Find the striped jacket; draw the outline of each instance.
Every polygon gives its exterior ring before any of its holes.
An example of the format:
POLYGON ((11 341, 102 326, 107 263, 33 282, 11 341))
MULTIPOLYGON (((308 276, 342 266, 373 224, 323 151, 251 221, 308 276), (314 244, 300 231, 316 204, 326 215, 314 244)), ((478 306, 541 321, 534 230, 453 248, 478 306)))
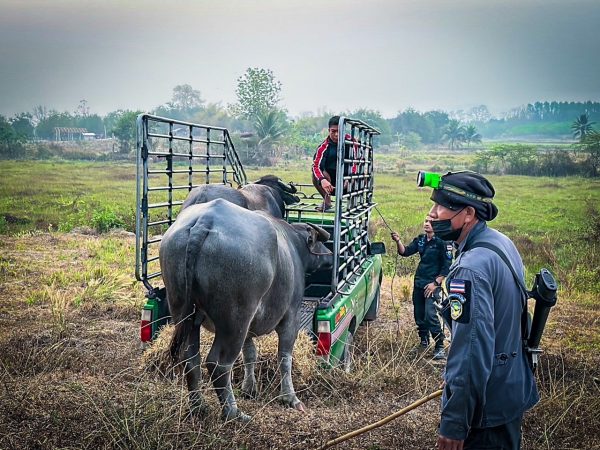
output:
MULTIPOLYGON (((332 183, 334 186, 336 181, 337 161, 337 148, 338 144, 332 141, 328 136, 318 147, 313 159, 312 171, 315 178, 320 181, 324 178, 323 172, 326 172, 330 175, 332 183)), ((353 157, 356 159, 359 153, 358 144, 354 139, 353 152, 353 157)), ((357 171, 357 164, 353 162, 351 171, 354 175, 357 171)), ((345 139, 351 139, 350 135, 346 134, 345 139)))

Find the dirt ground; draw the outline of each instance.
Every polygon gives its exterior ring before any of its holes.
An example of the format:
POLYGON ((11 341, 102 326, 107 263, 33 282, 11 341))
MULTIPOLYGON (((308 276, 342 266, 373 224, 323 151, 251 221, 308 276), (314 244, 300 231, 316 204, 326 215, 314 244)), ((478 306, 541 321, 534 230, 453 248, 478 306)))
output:
MULTIPOLYGON (((205 383, 204 393, 211 407, 211 414, 205 418, 189 417, 185 390, 179 377, 165 378, 155 370, 153 352, 160 353, 160 342, 151 350, 139 343, 139 317, 143 296, 141 286, 133 282, 134 240, 131 236, 100 237, 91 235, 37 233, 19 237, 3 237, 0 248, 0 449, 161 448, 262 449, 317 448, 326 441, 380 419, 435 391, 441 382, 443 363, 431 361, 431 352, 418 352, 412 322, 412 308, 406 296, 411 280, 395 277, 393 299, 387 277, 382 291, 383 309, 380 319, 368 327, 361 327, 356 337, 356 360, 354 373, 318 368, 307 339, 299 338, 294 361, 294 381, 300 398, 308 408, 305 413, 282 408, 277 402, 278 380, 274 340, 270 337, 259 342, 259 398, 251 400, 238 397, 239 406, 253 417, 248 425, 219 421, 216 397, 205 383), (98 248, 107 239, 121 247, 102 274, 93 269, 95 259, 101 258, 98 248), (120 283, 102 291, 113 271, 120 283)), ((560 324, 551 328, 548 350, 538 375, 543 400, 525 419, 523 449, 600 449, 600 360, 594 352, 578 351, 563 343, 573 327, 581 327, 587 332, 598 332, 598 312, 571 304, 552 312, 561 316, 560 324)), ((336 447, 347 449, 434 449, 440 402, 435 399, 399 419, 336 447)), ((239 388, 243 369, 239 365, 234 372, 234 381, 239 388)), ((209 347, 210 335, 204 332, 203 352, 209 347)))

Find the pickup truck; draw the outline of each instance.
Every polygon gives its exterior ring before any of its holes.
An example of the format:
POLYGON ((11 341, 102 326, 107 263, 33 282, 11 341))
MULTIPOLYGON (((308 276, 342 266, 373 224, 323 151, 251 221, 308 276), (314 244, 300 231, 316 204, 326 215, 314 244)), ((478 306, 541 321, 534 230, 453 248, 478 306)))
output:
MULTIPOLYGON (((321 199, 312 186, 296 184, 300 202, 287 206, 284 218, 289 222, 311 222, 324 228, 332 235, 326 245, 334 254, 333 268, 307 275, 306 286, 299 319, 300 328, 314 339, 316 352, 325 367, 340 366, 347 370, 351 370, 353 357, 353 339, 359 324, 377 319, 380 303, 380 289, 382 278, 382 255, 385 251, 384 243, 371 243, 368 234, 368 223, 373 207, 373 138, 379 132, 362 121, 341 117, 339 125, 341 138, 338 144, 338 165, 336 186, 345 186, 342 194, 335 197, 334 208, 329 212, 317 212, 316 207, 321 199)), ((241 186, 247 183, 247 177, 227 129, 196 124, 144 114, 137 118, 136 277, 147 289, 147 300, 142 312, 140 337, 143 342, 151 342, 170 317, 158 261, 158 250, 162 233, 173 223, 186 195, 200 183, 218 183, 241 186)))

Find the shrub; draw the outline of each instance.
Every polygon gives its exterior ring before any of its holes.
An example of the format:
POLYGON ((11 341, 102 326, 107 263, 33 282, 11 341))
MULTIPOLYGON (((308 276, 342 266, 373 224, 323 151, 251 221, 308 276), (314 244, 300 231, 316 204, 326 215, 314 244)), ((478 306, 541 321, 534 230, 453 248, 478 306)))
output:
POLYGON ((105 232, 113 228, 122 228, 125 224, 123 220, 114 210, 107 208, 93 212, 92 220, 92 225, 99 233, 105 232))

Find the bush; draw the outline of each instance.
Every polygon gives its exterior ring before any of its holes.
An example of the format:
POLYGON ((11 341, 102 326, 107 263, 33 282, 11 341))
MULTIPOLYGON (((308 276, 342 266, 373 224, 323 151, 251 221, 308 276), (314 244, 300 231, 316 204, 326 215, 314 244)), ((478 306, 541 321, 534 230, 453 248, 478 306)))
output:
POLYGON ((123 228, 125 224, 123 220, 114 210, 106 208, 106 209, 99 210, 94 212, 92 218, 92 225, 99 233, 105 232, 113 228, 123 228))

